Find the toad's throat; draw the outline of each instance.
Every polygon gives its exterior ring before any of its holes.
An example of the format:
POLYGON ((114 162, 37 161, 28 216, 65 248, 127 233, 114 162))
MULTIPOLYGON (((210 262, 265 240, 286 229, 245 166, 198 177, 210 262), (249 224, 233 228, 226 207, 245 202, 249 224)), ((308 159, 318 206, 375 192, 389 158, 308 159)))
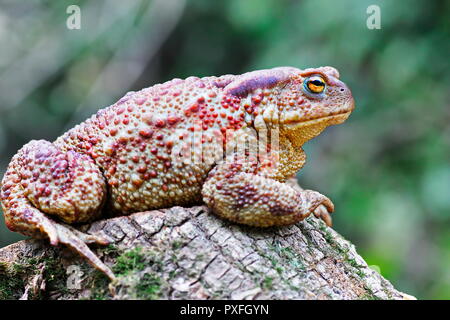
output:
POLYGON ((346 112, 344 113, 322 117, 305 121, 299 121, 288 123, 283 124, 282 134, 297 148, 301 148, 304 143, 312 139, 317 136, 328 126, 343 123, 349 116, 351 112, 346 112))
POLYGON ((315 125, 323 124, 327 126, 330 125, 338 124, 342 123, 348 118, 351 113, 352 112, 346 112, 344 113, 315 118, 304 121, 294 120, 287 120, 282 124, 285 126, 289 129, 298 129, 304 127, 317 126, 315 125))

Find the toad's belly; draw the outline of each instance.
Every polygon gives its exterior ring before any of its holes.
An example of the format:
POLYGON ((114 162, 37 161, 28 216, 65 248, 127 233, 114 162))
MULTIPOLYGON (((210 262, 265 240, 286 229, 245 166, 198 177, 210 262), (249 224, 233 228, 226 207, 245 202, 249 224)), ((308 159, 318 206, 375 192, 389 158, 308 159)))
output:
POLYGON ((172 164, 171 170, 166 171, 159 168, 155 168, 148 170, 147 175, 141 175, 132 174, 127 170, 117 170, 112 179, 120 182, 113 185, 109 184, 107 208, 113 211, 114 215, 126 214, 154 209, 165 208, 178 205, 180 206, 191 205, 201 203, 202 198, 201 194, 202 186, 207 176, 213 165, 201 164, 172 164))

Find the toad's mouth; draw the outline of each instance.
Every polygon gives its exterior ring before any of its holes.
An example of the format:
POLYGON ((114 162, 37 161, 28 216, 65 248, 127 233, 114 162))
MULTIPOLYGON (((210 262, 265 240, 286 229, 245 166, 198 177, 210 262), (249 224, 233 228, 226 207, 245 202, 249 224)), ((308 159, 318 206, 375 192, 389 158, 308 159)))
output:
POLYGON ((342 123, 348 118, 352 111, 348 111, 343 113, 322 117, 311 119, 304 121, 286 121, 284 124, 285 127, 289 129, 298 129, 304 127, 309 127, 316 126, 320 124, 327 125, 325 126, 340 124, 342 123))
POLYGON ((306 142, 317 136, 327 127, 333 125, 339 124, 343 122, 348 118, 352 111, 348 111, 343 113, 321 117, 304 121, 292 121, 283 125, 284 130, 283 131, 287 138, 291 141, 292 145, 296 147, 300 147, 306 142))

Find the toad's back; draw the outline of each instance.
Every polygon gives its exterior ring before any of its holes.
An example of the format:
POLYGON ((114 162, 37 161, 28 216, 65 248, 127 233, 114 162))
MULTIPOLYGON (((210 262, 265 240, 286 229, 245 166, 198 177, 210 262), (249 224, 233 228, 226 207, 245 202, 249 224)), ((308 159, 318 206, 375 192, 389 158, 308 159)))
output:
POLYGON ((130 92, 112 106, 101 110, 88 120, 72 129, 55 141, 54 145, 64 151, 72 150, 89 155, 101 169, 106 180, 110 196, 107 200, 109 208, 118 213, 127 213, 151 209, 196 203, 200 202, 202 185, 214 163, 203 158, 209 154, 220 154, 225 131, 229 132, 246 127, 245 118, 245 109, 240 107, 240 98, 224 96, 222 88, 231 81, 234 76, 229 75, 220 77, 177 79, 136 92, 130 92))

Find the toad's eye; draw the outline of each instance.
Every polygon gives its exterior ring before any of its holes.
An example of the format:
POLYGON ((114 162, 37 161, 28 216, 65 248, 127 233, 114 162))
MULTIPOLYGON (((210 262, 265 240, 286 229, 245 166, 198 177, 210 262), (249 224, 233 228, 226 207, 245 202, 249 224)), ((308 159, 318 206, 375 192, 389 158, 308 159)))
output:
POLYGON ((319 76, 313 76, 306 79, 305 78, 304 84, 304 88, 309 92, 315 94, 319 94, 325 91, 326 84, 323 78, 319 76))

